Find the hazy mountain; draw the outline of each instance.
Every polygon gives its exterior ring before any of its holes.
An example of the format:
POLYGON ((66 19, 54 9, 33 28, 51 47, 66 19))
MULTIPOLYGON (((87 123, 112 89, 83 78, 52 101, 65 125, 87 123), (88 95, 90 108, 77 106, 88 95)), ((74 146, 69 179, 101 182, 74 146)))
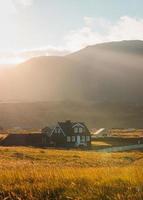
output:
MULTIPOLYGON (((0 71, 0 97, 1 101, 21 101, 19 102, 28 101, 34 102, 41 101, 63 101, 85 102, 89 102, 90 106, 92 106, 91 112, 96 111, 97 105, 102 104, 108 109, 110 106, 110 113, 112 113, 112 108, 116 107, 124 108, 125 115, 131 110, 132 115, 136 116, 136 105, 142 105, 143 97, 142 87, 143 85, 143 41, 125 41, 121 42, 116 42, 100 44, 88 47, 70 55, 62 57, 38 57, 30 60, 13 68, 5 69, 0 71), (128 105, 133 105, 128 109, 128 105), (115 106, 111 106, 112 103, 115 106), (120 104, 125 106, 119 106, 120 104)), ((104 110, 101 115, 108 114, 104 110)), ((57 107, 53 107, 53 113, 56 108, 57 107)), ((96 117, 100 116, 100 112, 96 117)), ((38 116, 36 120, 40 120, 38 116)), ((26 111, 27 112, 29 111, 28 107, 26 111)), ((82 111, 79 112, 82 116, 82 111)), ((64 112, 64 109, 60 112, 64 112)), ((88 108, 86 112, 89 112, 88 108)), ((92 117, 90 117, 90 118, 92 122, 92 117)))
POLYGON ((143 83, 142 73, 143 74, 143 41, 124 41, 122 42, 117 42, 101 44, 93 46, 90 46, 76 53, 63 57, 42 57, 34 58, 29 61, 17 66, 16 68, 6 70, 5 72, 1 72, 0 83, 1 99, 14 99, 35 101, 64 100, 68 99, 77 100, 111 101, 143 101, 143 93, 141 90, 143 83))

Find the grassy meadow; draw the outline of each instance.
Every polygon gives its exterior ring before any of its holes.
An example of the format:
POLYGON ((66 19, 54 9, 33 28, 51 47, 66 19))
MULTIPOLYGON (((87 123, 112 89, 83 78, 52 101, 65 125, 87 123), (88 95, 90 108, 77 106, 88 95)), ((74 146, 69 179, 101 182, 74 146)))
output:
POLYGON ((55 200, 70 200, 74 199, 79 200, 99 200, 109 200, 113 199, 118 200, 138 200, 143 199, 143 152, 137 152, 111 153, 113 154, 105 153, 97 153, 93 151, 66 150, 44 149, 37 148, 15 147, 0 147, 0 199, 11 200, 48 200, 46 199, 55 200))

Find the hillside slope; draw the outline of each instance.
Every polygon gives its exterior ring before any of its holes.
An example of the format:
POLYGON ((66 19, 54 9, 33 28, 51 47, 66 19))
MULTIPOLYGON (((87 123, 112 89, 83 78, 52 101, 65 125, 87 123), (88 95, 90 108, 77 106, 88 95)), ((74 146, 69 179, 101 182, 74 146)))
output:
POLYGON ((64 102, 43 102, 31 103, 12 103, 0 104, 0 126, 5 127, 15 127, 19 126, 23 128, 42 128, 48 125, 53 125, 58 121, 70 119, 74 121, 81 121, 85 122, 89 128, 97 127, 96 128, 106 127, 113 128, 127 128, 132 127, 141 128, 143 127, 142 123, 143 115, 143 105, 137 105, 133 103, 111 103, 107 102, 103 103, 85 102, 62 101, 64 102))
POLYGON ((0 69, 0 102, 7 102, 7 104, 0 104, 0 112, 3 113, 0 117, 1 125, 8 126, 20 125, 21 126, 40 126, 60 120, 68 118, 86 121, 92 126, 100 126, 121 127, 126 126, 135 127, 141 127, 143 115, 142 111, 143 105, 143 93, 142 88, 143 84, 143 80, 142 76, 143 72, 143 41, 125 41, 121 42, 116 42, 101 44, 90 46, 75 53, 62 57, 38 57, 30 60, 13 68, 5 69, 0 69), (56 106, 52 106, 52 102, 58 102, 56 106), (23 109, 23 102, 32 102, 26 104, 23 109), (67 109, 65 102, 70 105, 67 109), (76 110, 72 110, 76 104, 76 110), (18 103, 8 103, 13 101, 18 103))
POLYGON ((143 41, 125 41, 123 42, 117 42, 101 44, 93 46, 90 46, 76 53, 63 57, 40 57, 31 59, 31 60, 19 65, 15 68, 4 71, 0 73, 0 90, 1 92, 0 99, 9 99, 7 100, 17 99, 23 101, 27 100, 30 101, 42 101, 65 100, 67 99, 74 100, 110 101, 143 102, 143 93, 141 89, 143 82, 142 74, 143 74, 143 41))

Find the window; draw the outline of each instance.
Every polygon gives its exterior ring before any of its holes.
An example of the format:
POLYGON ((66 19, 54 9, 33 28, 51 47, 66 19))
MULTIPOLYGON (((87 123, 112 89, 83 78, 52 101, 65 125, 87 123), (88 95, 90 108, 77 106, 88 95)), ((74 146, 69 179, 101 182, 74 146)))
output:
POLYGON ((67 136, 67 142, 71 142, 71 137, 69 136, 67 136))
POLYGON ((85 136, 82 136, 81 139, 82 142, 85 142, 85 136))
POLYGON ((75 133, 78 133, 78 127, 75 127, 74 130, 75 133))
POLYGON ((90 136, 86 136, 86 141, 89 142, 90 140, 90 136))
POLYGON ((75 136, 72 136, 72 142, 75 142, 75 136))
POLYGON ((83 128, 80 127, 79 129, 79 133, 82 133, 83 132, 83 128))

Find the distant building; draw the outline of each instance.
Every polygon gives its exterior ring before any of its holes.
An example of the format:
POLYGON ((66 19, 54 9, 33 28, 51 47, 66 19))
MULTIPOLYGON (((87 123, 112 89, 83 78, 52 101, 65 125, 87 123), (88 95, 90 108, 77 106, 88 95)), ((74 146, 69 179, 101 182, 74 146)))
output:
POLYGON ((45 146, 47 146, 47 144, 50 144, 50 138, 52 130, 50 127, 46 127, 42 129, 42 144, 45 146))
POLYGON ((91 135, 86 125, 82 122, 71 122, 69 119, 68 121, 62 122, 58 122, 56 126, 54 128, 44 127, 46 128, 42 129, 43 141, 43 145, 46 146, 50 146, 69 147, 76 147, 83 146, 87 147, 91 145, 91 135))
POLYGON ((96 130, 96 131, 92 133, 92 138, 99 138, 110 137, 110 131, 108 129, 102 128, 98 130, 96 130))

